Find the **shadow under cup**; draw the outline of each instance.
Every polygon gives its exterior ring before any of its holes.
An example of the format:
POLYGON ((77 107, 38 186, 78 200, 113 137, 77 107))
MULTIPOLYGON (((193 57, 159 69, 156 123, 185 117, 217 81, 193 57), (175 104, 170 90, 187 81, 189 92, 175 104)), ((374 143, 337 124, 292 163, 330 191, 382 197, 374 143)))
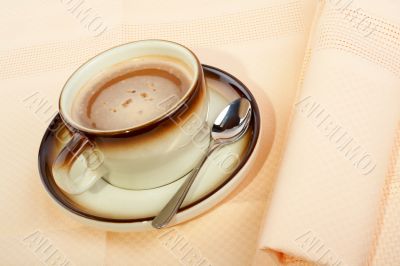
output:
POLYGON ((175 181, 190 172, 201 157, 208 145, 210 128, 207 124, 208 102, 208 95, 201 64, 194 54, 188 49, 178 44, 172 42, 159 40, 148 40, 129 43, 115 47, 102 53, 91 59, 74 72, 65 85, 61 93, 59 105, 61 117, 69 130, 74 134, 72 139, 60 153, 53 167, 53 172, 57 185, 66 192, 73 194, 81 193, 95 184, 97 179, 92 176, 101 169, 101 177, 113 185, 125 189, 149 189, 165 185, 175 181), (172 58, 178 60, 188 67, 192 74, 190 87, 179 100, 163 113, 151 120, 130 128, 118 128, 110 130, 101 130, 87 127, 72 118, 73 104, 81 88, 93 77, 105 70, 127 60, 147 56, 156 56, 172 58), (83 158, 89 171, 85 176, 74 176, 71 171, 72 166, 78 157, 83 158), (75 182, 86 182, 86 189, 70 190, 69 185, 75 182), (98 169, 91 169, 93 158, 98 169), (73 154, 74 149, 78 154, 73 154))

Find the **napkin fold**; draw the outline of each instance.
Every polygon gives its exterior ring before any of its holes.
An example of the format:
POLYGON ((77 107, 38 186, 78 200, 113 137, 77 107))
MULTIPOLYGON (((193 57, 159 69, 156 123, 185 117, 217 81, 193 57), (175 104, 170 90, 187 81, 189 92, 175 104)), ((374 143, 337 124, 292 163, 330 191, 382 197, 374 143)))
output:
MULTIPOLYGON (((300 79, 300 89, 293 107, 290 129, 286 141, 284 154, 270 204, 267 209, 259 247, 278 253, 282 262, 289 262, 297 258, 324 265, 369 265, 374 262, 378 242, 380 238, 382 214, 387 202, 382 199, 386 187, 393 175, 398 150, 395 142, 400 115, 400 19, 393 14, 400 14, 400 4, 392 1, 321 1, 316 16, 305 60, 303 75, 300 79)), ((391 254, 391 265, 400 265, 400 257, 391 254)), ((389 224, 395 226, 393 219, 389 224)))

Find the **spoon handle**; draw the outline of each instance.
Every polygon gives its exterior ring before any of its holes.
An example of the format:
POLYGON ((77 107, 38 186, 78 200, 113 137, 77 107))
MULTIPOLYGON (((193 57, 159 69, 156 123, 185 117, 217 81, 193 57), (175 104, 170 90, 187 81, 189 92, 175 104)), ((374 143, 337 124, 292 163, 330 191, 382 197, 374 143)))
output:
POLYGON ((166 205, 157 216, 153 219, 152 224, 153 227, 158 229, 162 228, 168 224, 176 214, 183 202, 198 173, 210 154, 217 148, 221 145, 213 140, 211 140, 209 145, 205 153, 197 165, 193 169, 190 174, 182 185, 176 193, 166 205))

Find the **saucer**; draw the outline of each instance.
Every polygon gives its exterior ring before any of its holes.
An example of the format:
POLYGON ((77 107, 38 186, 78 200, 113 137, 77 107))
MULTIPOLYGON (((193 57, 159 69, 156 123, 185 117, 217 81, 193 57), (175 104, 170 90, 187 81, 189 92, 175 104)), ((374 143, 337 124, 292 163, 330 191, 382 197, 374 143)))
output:
MULTIPOLYGON (((173 182, 156 188, 141 190, 130 190, 116 187, 101 179, 90 190, 78 195, 68 195, 61 191, 55 183, 51 168, 54 159, 63 146, 57 134, 69 134, 58 115, 54 119, 43 137, 39 152, 39 170, 42 182, 51 198, 64 210, 75 218, 89 225, 95 226, 114 231, 138 231, 151 229, 151 221, 159 212, 184 182, 186 175, 173 182), (50 130, 59 126, 61 130, 50 130)), ((238 79, 221 70, 204 64, 203 66, 210 99, 208 121, 211 125, 222 109, 232 101, 240 97, 245 97, 251 101, 253 109, 251 125, 245 136, 235 143, 226 146, 215 152, 208 158, 185 200, 182 207, 170 224, 174 225, 191 219, 203 213, 213 207, 237 187, 244 178, 255 156, 260 130, 260 114, 255 100, 252 94, 238 79)), ((71 172, 72 176, 84 170, 85 164, 83 160, 77 160, 71 172)))

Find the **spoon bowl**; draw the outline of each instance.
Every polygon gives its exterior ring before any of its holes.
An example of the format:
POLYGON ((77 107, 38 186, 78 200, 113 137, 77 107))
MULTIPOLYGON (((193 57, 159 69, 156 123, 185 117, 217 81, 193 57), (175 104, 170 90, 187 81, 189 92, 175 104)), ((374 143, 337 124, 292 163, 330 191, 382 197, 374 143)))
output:
POLYGON ((251 104, 247 99, 243 98, 239 98, 223 109, 216 119, 213 125, 211 132, 211 136, 212 140, 216 141, 229 142, 233 142, 241 138, 243 134, 247 131, 251 116, 251 104))

